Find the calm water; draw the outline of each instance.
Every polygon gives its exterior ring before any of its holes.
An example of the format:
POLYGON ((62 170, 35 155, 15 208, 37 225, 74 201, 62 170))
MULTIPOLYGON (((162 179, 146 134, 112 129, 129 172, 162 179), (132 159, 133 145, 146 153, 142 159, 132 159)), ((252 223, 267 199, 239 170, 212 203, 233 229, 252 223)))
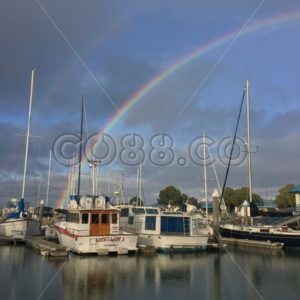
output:
POLYGON ((155 256, 81 257, 73 255, 66 259, 51 259, 45 258, 23 246, 6 246, 0 245, 0 299, 132 299, 231 299, 293 299, 300 299, 300 250, 280 252, 272 252, 268 250, 253 250, 228 248, 226 252, 218 253, 203 253, 196 255, 159 255, 155 256))

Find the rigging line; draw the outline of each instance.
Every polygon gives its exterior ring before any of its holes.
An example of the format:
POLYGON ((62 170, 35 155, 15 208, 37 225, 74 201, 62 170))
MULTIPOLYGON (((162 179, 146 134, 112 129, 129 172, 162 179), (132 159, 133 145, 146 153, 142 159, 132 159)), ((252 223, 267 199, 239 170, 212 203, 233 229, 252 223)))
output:
POLYGON ((225 248, 224 248, 226 253, 230 258, 234 264, 235 264, 237 268, 246 280, 253 289, 259 298, 260 299, 264 299, 263 297, 254 284, 246 273, 241 266, 229 251, 228 251, 225 246, 225 248))
POLYGON ((84 106, 84 117, 85 121, 86 133, 86 138, 88 139, 89 138, 88 127, 87 120, 86 107, 85 100, 83 104, 84 106))
POLYGON ((264 2, 266 0, 262 0, 256 7, 249 17, 237 33, 230 42, 219 58, 218 58, 216 62, 209 71, 204 78, 196 88, 192 94, 185 103, 178 114, 180 116, 186 109, 200 90, 208 80, 218 67, 221 62, 242 34, 256 14, 264 2))
POLYGON ((69 47, 84 67, 89 74, 94 80, 98 86, 99 86, 103 93, 113 106, 117 112, 119 112, 119 108, 117 106, 114 102, 112 98, 106 90, 103 85, 96 77, 89 67, 87 65, 83 59, 76 50, 71 43, 67 37, 64 33, 56 23, 49 13, 47 9, 45 7, 40 1, 41 0, 36 0, 41 9, 47 17, 52 25, 53 25, 58 32, 69 47))
POLYGON ((227 181, 229 170, 231 163, 234 147, 236 139, 240 119, 243 105, 246 91, 245 92, 245 88, 244 90, 240 107, 239 111, 238 118, 236 125, 235 131, 232 143, 232 145, 229 158, 225 176, 224 183, 222 188, 221 199, 224 197, 224 193, 227 181))

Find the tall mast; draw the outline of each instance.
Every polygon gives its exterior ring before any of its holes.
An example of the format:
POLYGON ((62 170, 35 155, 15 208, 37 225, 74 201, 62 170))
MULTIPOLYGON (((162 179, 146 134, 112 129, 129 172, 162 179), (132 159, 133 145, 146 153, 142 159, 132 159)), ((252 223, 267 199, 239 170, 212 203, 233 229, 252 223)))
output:
POLYGON ((51 168, 51 166, 52 152, 50 149, 49 155, 49 159, 48 174, 47 188, 46 199, 46 207, 48 207, 49 192, 50 184, 51 168))
POLYGON ((207 178, 206 161, 206 144, 205 131, 203 134, 203 150, 204 166, 204 181, 205 195, 206 211, 206 216, 208 220, 208 200, 207 183, 207 178))
POLYGON ((125 203, 124 196, 124 173, 122 173, 122 177, 121 188, 121 199, 123 205, 125 203))
POLYGON ((141 206, 142 205, 141 201, 142 203, 142 193, 141 176, 141 163, 140 163, 138 168, 137 171, 137 193, 136 200, 137 206, 141 206))
POLYGON ((141 164, 140 162, 139 169, 139 197, 140 207, 142 204, 142 171, 141 164))
POLYGON ((77 195, 77 201, 79 204, 80 194, 80 187, 81 173, 81 169, 82 151, 83 133, 83 123, 84 105, 84 98, 82 95, 81 104, 81 119, 80 132, 80 136, 79 153, 79 157, 78 164, 79 162, 78 171, 78 178, 77 195))
POLYGON ((138 201, 139 197, 139 167, 137 170, 137 183, 136 181, 137 187, 137 191, 136 202, 136 206, 139 206, 139 199, 138 201))
POLYGON ((251 150, 250 131, 250 103, 249 88, 250 84, 249 80, 246 80, 246 104, 247 124, 247 148, 248 168, 248 177, 249 197, 249 202, 252 202, 252 174, 251 155, 251 150))
POLYGON ((30 130, 31 115, 32 101, 33 97, 34 81, 35 69, 32 69, 31 78, 30 90, 29 103, 28 119, 27 124, 26 143, 25 149, 25 153, 24 170, 23 177, 22 190, 21 199, 24 199, 25 192, 26 178, 27 169, 28 153, 29 144, 30 130))

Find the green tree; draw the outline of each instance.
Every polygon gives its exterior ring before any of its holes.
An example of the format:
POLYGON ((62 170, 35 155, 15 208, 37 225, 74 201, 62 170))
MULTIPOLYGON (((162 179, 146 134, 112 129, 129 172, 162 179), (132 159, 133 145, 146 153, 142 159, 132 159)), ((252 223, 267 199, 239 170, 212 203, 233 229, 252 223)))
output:
POLYGON ((192 196, 193 197, 189 197, 187 201, 188 204, 193 205, 197 207, 198 203, 198 199, 192 196))
MULTIPOLYGON (((239 205, 245 200, 249 201, 249 188, 247 187, 242 187, 240 188, 235 190, 235 201, 236 205, 239 205)), ((252 201, 255 203, 261 203, 263 200, 261 196, 257 194, 253 193, 252 194, 252 201)))
POLYGON ((186 198, 187 195, 183 194, 182 196, 180 190, 171 185, 166 187, 162 190, 160 191, 158 200, 158 204, 163 206, 167 206, 170 202, 171 205, 182 205, 183 201, 183 198, 187 199, 186 198))
POLYGON ((170 203, 170 204, 175 206, 179 206, 183 204, 190 204, 196 206, 197 206, 198 202, 197 198, 193 197, 191 197, 185 193, 181 193, 181 191, 175 187, 171 185, 166 187, 162 190, 161 190, 159 194, 159 198, 157 200, 159 205, 166 206, 170 203))
MULTIPOLYGON (((224 193, 224 198, 226 205, 233 204, 236 206, 238 206, 243 203, 244 200, 249 200, 249 188, 247 187, 243 187, 236 189, 235 190, 229 187, 226 187, 224 193)), ((252 201, 255 203, 259 203, 263 201, 262 197, 260 195, 253 193, 252 194, 252 201)))
POLYGON ((289 193, 288 191, 296 186, 294 185, 296 184, 287 184, 287 185, 279 189, 278 193, 275 199, 275 201, 276 205, 280 208, 295 206, 295 199, 294 194, 289 193))
POLYGON ((234 189, 230 187, 226 187, 224 191, 224 193, 223 197, 226 204, 226 205, 233 204, 234 204, 235 200, 235 193, 234 189))
POLYGON ((130 205, 138 205, 143 206, 143 200, 142 200, 138 197, 134 196, 136 197, 132 197, 129 202, 130 205))

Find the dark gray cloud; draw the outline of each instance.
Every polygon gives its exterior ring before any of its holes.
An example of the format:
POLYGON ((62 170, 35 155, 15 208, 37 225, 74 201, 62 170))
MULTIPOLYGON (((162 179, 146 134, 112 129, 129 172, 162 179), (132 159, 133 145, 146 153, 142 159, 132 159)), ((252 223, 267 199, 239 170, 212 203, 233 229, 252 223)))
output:
MULTIPOLYGON (((2 1, 0 12, 0 38, 1 42, 0 61, 0 204, 5 203, 8 198, 19 196, 24 158, 24 137, 15 134, 24 134, 26 129, 30 73, 32 67, 36 67, 36 80, 32 119, 32 134, 42 138, 31 138, 29 158, 27 195, 34 203, 37 198, 39 177, 44 194, 47 175, 49 149, 53 147, 56 138, 62 134, 78 134, 80 115, 80 96, 85 95, 88 132, 98 132, 111 118, 116 110, 99 85, 103 86, 117 107, 121 107, 128 98, 167 67, 193 51, 242 26, 251 14, 258 3, 233 1, 224 4, 208 1, 192 1, 188 5, 181 1, 136 1, 132 3, 121 1, 57 1, 40 1, 59 29, 61 34, 36 1, 2 1)), ((259 152, 253 155, 254 188, 262 193, 266 190, 274 194, 278 187, 289 182, 300 183, 297 167, 299 140, 299 69, 298 57, 299 49, 297 20, 281 23, 251 35, 247 38, 240 37, 216 66, 228 44, 212 49, 175 72, 151 89, 110 131, 119 146, 122 135, 138 132, 145 141, 146 160, 143 166, 144 189, 148 198, 155 200, 161 188, 173 183, 185 191, 201 199, 203 167, 193 165, 189 160, 186 167, 179 167, 176 160, 181 157, 189 158, 187 150, 191 142, 204 131, 217 142, 212 147, 212 152, 216 155, 218 142, 233 133, 245 79, 251 77, 251 116, 253 147, 259 145, 259 152), (174 141, 175 162, 167 167, 153 166, 149 160, 150 142, 152 136, 159 133, 168 133, 174 141), (202 81, 206 81, 182 114, 178 114, 202 81)), ((135 195, 136 179, 136 167, 125 166, 118 157, 109 165, 102 169, 102 186, 107 190, 112 173, 118 174, 124 172, 126 196, 135 195)), ((300 9, 296 0, 286 3, 264 3, 253 21, 260 20, 300 9)), ((68 168, 54 159, 50 201, 54 205, 61 193, 68 174, 68 168)), ((246 167, 245 163, 230 170, 229 185, 235 187, 246 185, 246 167)), ((225 167, 218 159, 216 164, 221 184, 224 177, 225 167)), ((89 175, 84 175, 83 190, 87 192, 90 188, 89 175)), ((245 137, 244 114, 238 136, 245 137)), ((216 181, 209 181, 210 191, 216 186, 216 181)), ((211 179, 214 174, 209 170, 211 179)))

